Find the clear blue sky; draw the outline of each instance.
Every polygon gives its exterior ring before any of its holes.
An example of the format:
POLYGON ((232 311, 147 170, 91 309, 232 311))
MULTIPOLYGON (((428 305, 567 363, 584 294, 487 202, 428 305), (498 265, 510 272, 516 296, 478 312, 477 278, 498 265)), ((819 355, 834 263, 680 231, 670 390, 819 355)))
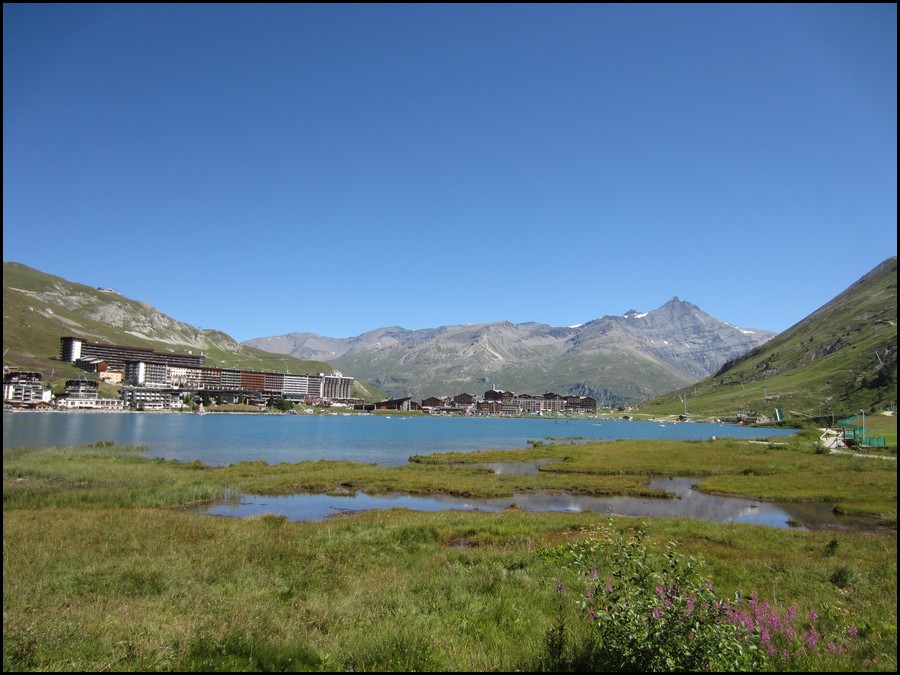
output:
POLYGON ((897 5, 74 5, 4 4, 3 11, 3 257, 76 282, 113 288, 193 326, 221 329, 240 341, 301 330, 342 338, 392 324, 411 329, 504 320, 566 326, 630 310, 651 311, 677 295, 724 322, 781 332, 810 314, 897 251, 897 5))

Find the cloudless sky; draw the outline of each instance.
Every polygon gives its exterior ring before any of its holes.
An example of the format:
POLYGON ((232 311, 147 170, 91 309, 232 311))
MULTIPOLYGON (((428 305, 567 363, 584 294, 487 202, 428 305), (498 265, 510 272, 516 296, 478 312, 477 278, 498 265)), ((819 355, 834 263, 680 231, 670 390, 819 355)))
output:
POLYGON ((648 312, 678 295, 720 320, 743 327, 785 331, 897 252, 897 5, 364 4, 360 5, 3 4, 3 257, 89 286, 110 287, 193 326, 223 330, 239 341, 297 331, 344 338, 392 324, 410 329, 508 320, 566 326, 633 309, 648 312))

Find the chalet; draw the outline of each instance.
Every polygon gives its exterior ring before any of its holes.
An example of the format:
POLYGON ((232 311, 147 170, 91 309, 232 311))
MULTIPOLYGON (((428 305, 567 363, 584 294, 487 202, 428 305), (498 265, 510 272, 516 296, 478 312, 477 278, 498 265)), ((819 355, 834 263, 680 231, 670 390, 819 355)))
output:
POLYGON ((401 411, 422 410, 421 406, 413 401, 411 397, 404 397, 406 398, 395 399, 391 399, 379 402, 375 404, 375 410, 392 410, 401 411))

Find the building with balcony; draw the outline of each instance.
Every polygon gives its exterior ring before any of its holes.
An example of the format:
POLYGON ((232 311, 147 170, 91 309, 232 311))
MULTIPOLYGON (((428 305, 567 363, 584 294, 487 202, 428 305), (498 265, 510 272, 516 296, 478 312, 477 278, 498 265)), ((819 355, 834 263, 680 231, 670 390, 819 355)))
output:
POLYGON ((202 367, 205 359, 203 355, 184 354, 152 351, 152 349, 95 342, 90 342, 83 338, 71 336, 60 337, 60 357, 63 361, 74 363, 81 359, 95 358, 105 361, 110 369, 117 370, 125 370, 125 361, 139 361, 158 362, 163 364, 190 367, 202 367))
POLYGON ((3 403, 16 407, 31 407, 41 404, 49 404, 52 396, 50 389, 45 389, 42 382, 42 376, 40 372, 14 370, 4 374, 3 385, 3 403))

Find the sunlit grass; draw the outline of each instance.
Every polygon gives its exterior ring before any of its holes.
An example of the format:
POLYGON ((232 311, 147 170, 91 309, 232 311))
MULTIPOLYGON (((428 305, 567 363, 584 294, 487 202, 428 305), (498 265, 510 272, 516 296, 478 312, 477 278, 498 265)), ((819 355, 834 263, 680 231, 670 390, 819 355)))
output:
MULTIPOLYGON (((365 670, 509 670, 534 668, 543 654, 543 636, 553 621, 557 582, 573 583, 566 568, 540 552, 581 538, 606 520, 587 514, 557 514, 372 511, 315 523, 296 523, 274 516, 246 519, 215 518, 159 509, 75 509, 18 510, 4 515, 4 658, 9 670, 226 670, 230 669, 365 670)), ((648 541, 655 547, 674 541, 684 553, 704 555, 719 593, 726 596, 755 590, 782 609, 796 605, 802 612, 827 607, 836 625, 872 626, 861 653, 839 663, 841 668, 854 669, 867 659, 874 670, 893 670, 896 661, 896 542, 894 538, 842 532, 835 554, 828 553, 834 533, 788 531, 762 527, 663 519, 647 522, 648 541), (855 582, 841 590, 828 579, 841 565, 854 569, 855 582)), ((614 522, 631 529, 640 522, 623 518, 614 522)))
MULTIPOLYGON (((728 440, 723 442, 547 444, 525 450, 429 457, 403 468, 329 461, 271 465, 254 461, 221 468, 144 458, 140 448, 120 448, 103 443, 88 447, 4 450, 4 670, 534 670, 546 661, 546 632, 552 627, 561 596, 576 619, 575 597, 556 595, 556 586, 576 583, 572 570, 545 552, 585 538, 608 521, 591 513, 458 512, 421 513, 398 509, 344 515, 319 522, 291 522, 273 515, 242 519, 197 515, 179 507, 234 491, 278 494, 297 490, 447 492, 489 495, 531 489, 640 491, 647 484, 647 456, 653 457, 654 475, 694 474, 741 493, 769 490, 778 499, 791 490, 861 505, 870 512, 896 511, 896 470, 886 461, 819 455, 801 441, 789 446, 728 440), (498 475, 459 461, 550 461, 538 475, 498 475)), ((822 625, 836 634, 856 626, 865 632, 841 657, 824 651, 795 658, 790 669, 896 670, 896 530, 866 532, 796 531, 741 524, 718 524, 688 519, 646 520, 647 543, 661 550, 672 543, 684 554, 704 557, 718 593, 731 597, 756 591, 779 610, 818 611, 822 625)), ((631 530, 641 525, 639 519, 611 519, 615 527, 631 530)))

